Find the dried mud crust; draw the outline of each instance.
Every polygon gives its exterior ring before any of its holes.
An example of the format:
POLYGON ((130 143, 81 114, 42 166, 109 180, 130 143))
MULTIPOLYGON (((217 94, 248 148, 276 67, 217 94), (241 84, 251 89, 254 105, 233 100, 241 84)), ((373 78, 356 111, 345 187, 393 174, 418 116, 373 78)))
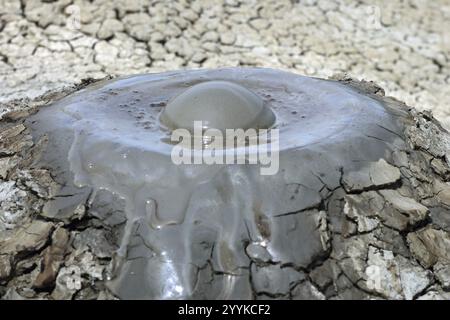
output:
MULTIPOLYGON (((273 262, 251 245, 245 249, 250 261, 247 270, 249 288, 254 299, 450 299, 450 135, 429 112, 419 112, 392 98, 384 96, 383 89, 371 82, 361 82, 338 76, 339 81, 384 102, 390 108, 406 112, 404 131, 399 136, 408 147, 395 150, 389 163, 383 159, 370 164, 357 172, 342 171, 340 186, 332 189, 325 184, 321 193, 322 201, 315 207, 297 214, 313 216, 316 223, 308 227, 320 238, 321 246, 306 265, 273 262)), ((104 201, 92 206, 88 195, 74 193, 60 194, 65 186, 56 173, 37 164, 41 154, 46 151, 46 139, 34 140, 25 124, 25 119, 40 107, 82 88, 95 80, 86 80, 79 84, 32 99, 18 100, 1 105, 0 124, 0 294, 3 299, 116 299, 104 285, 111 275, 113 265, 113 253, 117 248, 124 220, 111 211, 108 202, 121 200, 104 194, 104 201), (54 217, 44 216, 42 208, 50 201, 71 201, 64 214, 54 217)), ((212 279, 219 276, 212 263, 199 272, 212 279)))
POLYGON ((234 0, 221 1, 203 0, 185 1, 109 0, 0 0, 0 100, 4 101, 21 97, 35 97, 50 89, 55 89, 86 77, 102 77, 110 74, 115 76, 189 68, 214 68, 228 66, 254 66, 284 69, 312 76, 327 77, 340 72, 348 72, 351 76, 378 81, 389 94, 417 108, 431 108, 438 119, 450 128, 450 62, 448 53, 450 49, 450 3, 446 0, 428 1, 424 0, 394 1, 309 0, 305 1, 287 0, 246 1, 234 0))

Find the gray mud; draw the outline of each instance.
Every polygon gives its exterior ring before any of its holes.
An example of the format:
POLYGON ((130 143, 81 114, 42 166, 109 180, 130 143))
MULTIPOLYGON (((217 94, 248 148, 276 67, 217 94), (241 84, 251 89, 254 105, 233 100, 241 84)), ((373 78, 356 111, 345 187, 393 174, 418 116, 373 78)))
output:
MULTIPOLYGON (((255 180, 256 174, 247 170, 240 190, 234 183, 231 171, 225 171, 190 195, 194 204, 181 224, 160 229, 167 234, 156 240, 148 223, 133 223, 124 257, 115 252, 124 245, 123 234, 129 221, 129 197, 116 191, 112 193, 96 184, 88 183, 82 189, 74 184, 74 178, 67 157, 74 141, 63 122, 51 122, 49 110, 79 96, 60 98, 80 90, 93 92, 92 97, 109 85, 101 82, 85 88, 91 81, 31 100, 19 100, 2 105, 8 110, 0 120, 0 293, 3 299, 37 299, 190 298, 280 299, 449 299, 450 279, 450 136, 429 112, 421 113, 390 97, 385 97, 382 89, 374 84, 345 79, 335 79, 335 85, 361 97, 363 103, 343 132, 332 138, 290 149, 281 158, 282 177, 272 185, 267 181, 255 180), (222 200, 221 205, 208 206, 201 194, 222 200), (229 224, 215 220, 224 211, 234 218, 229 224), (42 126, 44 120, 62 126, 42 126), (161 251, 168 251, 169 258, 161 259, 161 251), (181 275, 184 282, 181 286, 175 277, 181 275), (220 189, 234 192, 221 194, 220 189)), ((102 100, 107 103, 115 99, 113 93, 102 100)))

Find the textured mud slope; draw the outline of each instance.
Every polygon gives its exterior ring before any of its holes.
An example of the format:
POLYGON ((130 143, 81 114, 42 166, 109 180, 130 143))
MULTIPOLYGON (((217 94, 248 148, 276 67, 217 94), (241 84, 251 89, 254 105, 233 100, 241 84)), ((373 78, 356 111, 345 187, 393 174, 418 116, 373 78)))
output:
POLYGON ((342 72, 380 83, 389 94, 417 108, 431 108, 439 120, 450 127, 450 69, 449 65, 450 39, 450 4, 448 0, 368 1, 336 0, 279 1, 199 0, 192 1, 102 0, 32 0, 0 0, 0 99, 5 100, 17 97, 32 97, 84 78, 179 69, 185 67, 261 66, 292 70, 302 74, 325 77, 342 72))
MULTIPOLYGON (((421 113, 392 98, 385 97, 382 89, 371 83, 342 79, 341 82, 384 102, 395 114, 402 113, 403 132, 386 132, 402 141, 394 151, 383 159, 366 165, 359 171, 346 172, 342 169, 338 186, 329 186, 325 177, 317 177, 323 184, 318 203, 306 209, 286 216, 286 223, 294 226, 293 235, 302 227, 307 229, 317 241, 317 246, 311 247, 311 259, 304 263, 276 263, 252 245, 247 246, 248 266, 242 269, 242 276, 247 278, 246 287, 240 289, 254 298, 332 299, 368 299, 372 298, 395 299, 450 299, 450 292, 450 136, 429 113, 421 113)), ((75 299, 104 299, 115 298, 105 287, 105 281, 111 276, 112 252, 117 248, 124 223, 124 217, 112 211, 110 203, 121 203, 106 191, 96 203, 89 202, 89 194, 68 189, 57 171, 36 165, 47 147, 47 138, 36 139, 31 136, 25 120, 40 107, 86 85, 87 82, 78 86, 51 93, 33 100, 21 100, 4 105, 0 121, 0 293, 4 299, 32 298, 75 299), (60 200, 67 205, 57 218, 44 214, 46 204, 60 200)), ((208 263, 199 272, 199 287, 204 294, 214 293, 214 279, 227 276, 216 269, 214 264, 208 263)), ((260 226, 263 231, 268 222, 262 219, 260 226)))

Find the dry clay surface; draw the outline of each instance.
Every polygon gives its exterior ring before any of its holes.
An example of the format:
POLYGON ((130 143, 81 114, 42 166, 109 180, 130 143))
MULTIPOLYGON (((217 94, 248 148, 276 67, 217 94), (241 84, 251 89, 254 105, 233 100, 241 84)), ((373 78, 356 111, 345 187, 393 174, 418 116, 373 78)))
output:
MULTIPOLYGON (((245 243, 248 265, 242 268, 245 286, 239 289, 247 298, 268 299, 450 299, 450 136, 428 112, 417 112, 394 99, 384 96, 382 89, 370 83, 354 81, 347 78, 340 81, 382 102, 403 124, 400 133, 385 128, 387 139, 372 137, 381 143, 389 144, 393 149, 386 157, 367 164, 356 172, 342 168, 337 186, 329 185, 325 175, 317 178, 323 185, 317 202, 305 209, 277 218, 292 226, 292 235, 298 244, 304 230, 316 241, 314 246, 304 246, 292 253, 308 251, 307 259, 301 263, 274 261, 251 244, 245 243)), ((44 135, 40 139, 33 135, 27 119, 41 107, 89 84, 85 82, 76 86, 53 92, 33 100, 22 100, 8 104, 9 111, 0 117, 0 298, 5 299, 115 299, 104 283, 112 277, 114 265, 113 253, 117 248, 125 218, 110 204, 120 201, 109 193, 103 195, 98 202, 90 201, 89 193, 74 190, 53 171, 39 164, 39 160, 52 142, 44 135), (50 203, 64 203, 57 215, 49 215, 45 209, 50 203)), ((196 298, 206 298, 216 291, 212 281, 225 275, 211 261, 199 271, 197 285, 200 295, 196 298)), ((262 219, 260 225, 261 232, 270 237, 267 221, 262 219)))
POLYGON ((375 81, 383 86, 387 93, 419 109, 432 109, 437 118, 450 128, 450 66, 448 53, 450 49, 450 4, 449 0, 367 1, 286 1, 241 1, 235 0, 155 1, 133 0, 108 1, 66 0, 0 0, 0 100, 5 101, 13 98, 38 96, 48 90, 71 84, 83 78, 113 76, 187 68, 235 66, 255 66, 285 69, 307 75, 325 77, 344 72, 356 77, 375 81))

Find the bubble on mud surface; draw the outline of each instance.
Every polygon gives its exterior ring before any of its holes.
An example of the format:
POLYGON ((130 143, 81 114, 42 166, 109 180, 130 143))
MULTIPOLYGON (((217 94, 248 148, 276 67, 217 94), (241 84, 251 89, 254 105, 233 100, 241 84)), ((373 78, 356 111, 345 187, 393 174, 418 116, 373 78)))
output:
POLYGON ((44 160, 57 167, 63 178, 81 188, 92 188, 94 202, 97 190, 107 190, 124 199, 127 220, 118 256, 120 261, 109 287, 118 296, 125 299, 224 298, 241 299, 252 298, 249 273, 253 250, 246 250, 248 245, 259 248, 270 261, 305 268, 326 249, 318 227, 322 217, 323 190, 339 188, 343 167, 352 171, 368 162, 387 157, 400 139, 391 133, 399 131, 394 115, 382 103, 338 82, 305 77, 290 73, 268 69, 250 68, 228 68, 215 70, 182 71, 124 77, 95 84, 40 110, 29 122, 35 133, 49 135, 50 147, 44 160), (276 175, 260 175, 259 165, 216 164, 212 165, 176 165, 171 160, 172 145, 167 140, 171 128, 189 128, 197 115, 218 128, 237 127, 279 128, 279 170, 276 175))
POLYGON ((221 130, 231 129, 268 128, 273 125, 275 118, 274 114, 265 104, 262 98, 258 96, 244 87, 231 82, 223 81, 207 81, 194 85, 170 101, 161 116, 162 122, 172 129, 184 128, 193 131, 194 127, 194 121, 203 121, 204 128, 213 128, 221 130))

